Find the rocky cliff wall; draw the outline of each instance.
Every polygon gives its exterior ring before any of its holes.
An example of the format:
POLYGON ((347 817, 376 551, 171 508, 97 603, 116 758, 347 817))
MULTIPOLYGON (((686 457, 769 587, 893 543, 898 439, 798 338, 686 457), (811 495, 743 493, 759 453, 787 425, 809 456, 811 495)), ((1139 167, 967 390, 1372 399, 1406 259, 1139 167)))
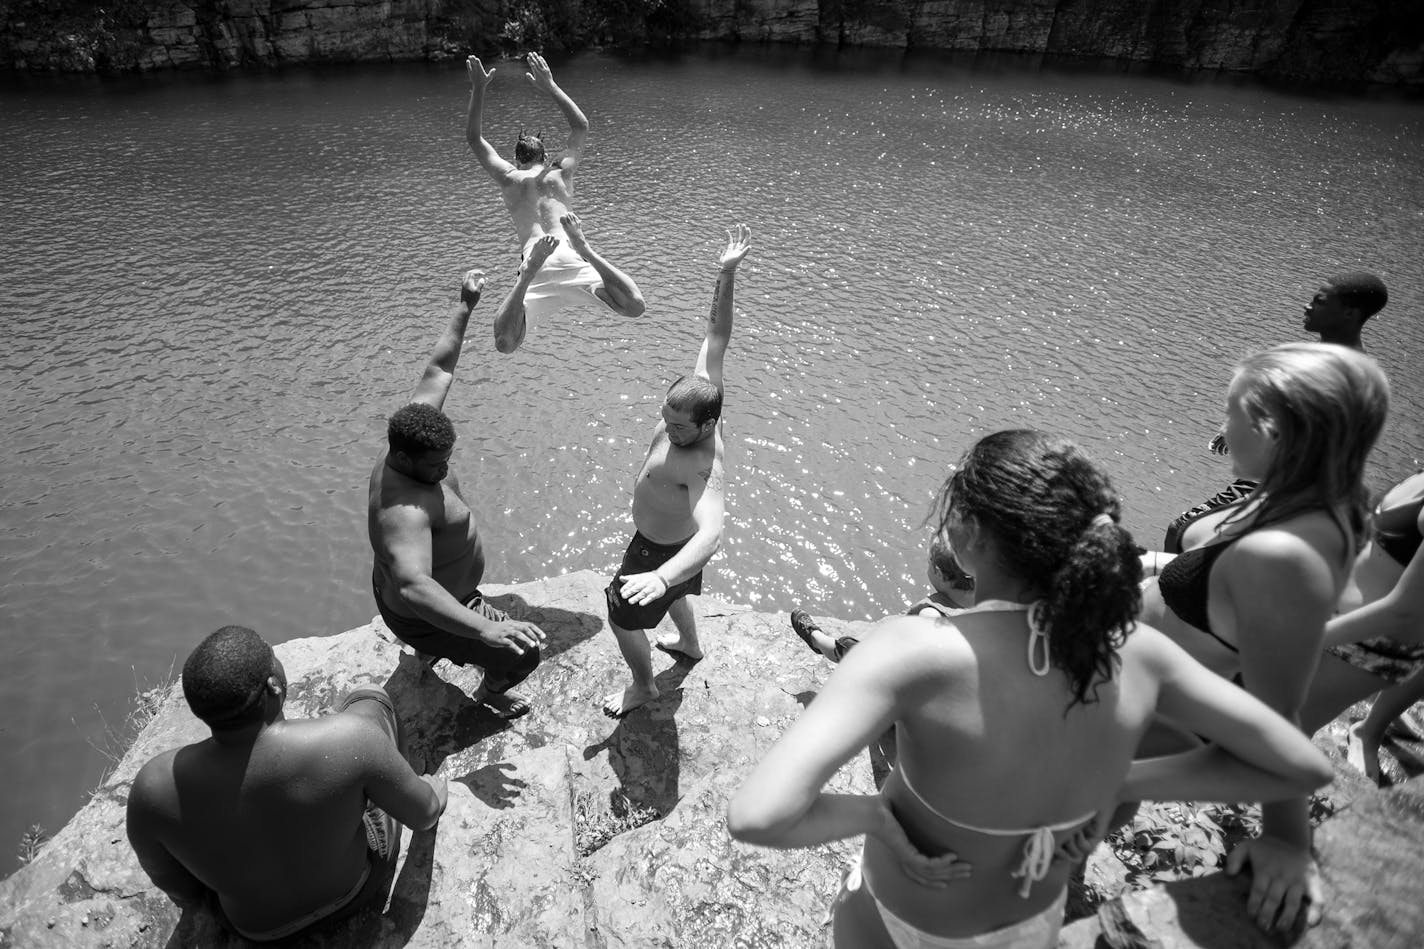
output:
POLYGON ((1269 77, 1424 86, 1424 5, 1414 0, 119 0, 95 9, 80 1, 0 0, 0 67, 81 71, 205 67, 321 61, 415 60, 533 48, 574 49, 610 42, 628 45, 683 40, 732 40, 1042 54, 1257 73, 1269 77))
MULTIPOLYGON (((449 778, 449 807, 434 830, 407 836, 389 904, 282 943, 293 947, 520 947, 524 949, 726 949, 733 946, 802 949, 823 945, 822 921, 858 842, 782 852, 736 844, 724 830, 725 804, 751 766, 810 701, 831 667, 792 636, 785 615, 757 613, 701 597, 695 607, 708 657, 693 666, 655 653, 663 697, 618 723, 601 715, 600 698, 622 686, 627 674, 603 617, 602 578, 586 571, 547 581, 486 590, 497 605, 540 624, 550 638, 543 665, 521 689, 535 698, 535 711, 513 724, 496 721, 469 701, 480 673, 443 664, 425 671, 378 621, 343 634, 291 641, 276 650, 289 675, 288 716, 317 716, 352 688, 379 683, 393 696, 417 768, 449 778)), ((126 841, 123 810, 138 767, 160 751, 207 737, 176 689, 83 810, 25 868, 0 883, 0 946, 76 949, 246 946, 202 910, 183 913, 148 882, 126 841)), ((1383 794, 1343 767, 1330 791, 1341 807, 1316 836, 1329 900, 1325 923, 1294 944, 1301 949, 1417 947, 1424 920, 1417 887, 1424 864, 1424 800, 1411 784, 1383 794)), ((1211 875, 1116 897, 1066 929, 1060 947, 1273 947, 1245 916, 1244 880, 1211 875)), ((861 756, 832 777, 832 789, 868 794, 873 787, 869 760, 861 756)), ((838 634, 864 626, 825 620, 828 631, 838 634)))

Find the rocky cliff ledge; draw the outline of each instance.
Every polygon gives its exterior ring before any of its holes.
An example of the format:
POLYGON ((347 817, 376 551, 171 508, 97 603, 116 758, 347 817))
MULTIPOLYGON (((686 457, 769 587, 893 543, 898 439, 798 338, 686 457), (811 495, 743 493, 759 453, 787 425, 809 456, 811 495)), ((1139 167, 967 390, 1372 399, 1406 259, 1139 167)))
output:
MULTIPOLYGON (((426 673, 378 621, 343 634, 291 641, 277 648, 289 675, 289 717, 316 715, 356 685, 381 684, 390 692, 409 731, 411 758, 450 777, 450 806, 435 830, 410 835, 388 909, 378 916, 370 912, 292 941, 296 946, 610 947, 818 947, 826 907, 857 847, 851 842, 793 853, 764 850, 731 842, 722 821, 727 800, 753 762, 810 701, 829 668, 788 633, 785 615, 756 613, 703 597, 696 607, 710 656, 698 665, 677 664, 657 653, 664 698, 617 723, 602 716, 598 700, 622 683, 625 672, 602 615, 602 577, 582 572, 546 581, 488 589, 496 604, 540 624, 551 637, 544 664, 526 685, 538 704, 528 717, 509 726, 482 713, 468 698, 479 673, 442 664, 426 673)), ((127 844, 122 823, 128 789, 139 766, 157 751, 206 736, 175 690, 92 800, 27 867, 0 883, 0 947, 228 947, 240 944, 200 911, 181 914, 144 876, 127 844)), ((1352 801, 1321 832, 1322 866, 1333 897, 1327 923, 1297 944, 1306 947, 1412 945, 1424 922, 1416 891, 1424 854, 1424 800, 1406 787, 1383 795, 1353 780, 1335 796, 1352 801)), ((1245 918, 1239 882, 1217 876, 1120 898, 1065 930, 1063 946, 1269 946, 1245 918)), ((838 790, 871 790, 870 765, 860 758, 832 780, 838 790)))
POLYGON ((695 40, 724 40, 1042 54, 1258 73, 1268 77, 1424 86, 1424 7, 1415 0, 641 0, 631 3, 608 0, 115 0, 97 6, 89 0, 0 0, 0 67, 69 71, 115 71, 327 61, 416 60, 529 49, 579 49, 611 43, 626 46, 695 40))

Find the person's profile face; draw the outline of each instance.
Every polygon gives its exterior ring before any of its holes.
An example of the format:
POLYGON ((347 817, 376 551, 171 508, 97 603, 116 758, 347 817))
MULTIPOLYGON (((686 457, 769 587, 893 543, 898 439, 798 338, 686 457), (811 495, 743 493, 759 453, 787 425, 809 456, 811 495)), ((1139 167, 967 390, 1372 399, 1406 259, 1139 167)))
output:
POLYGON ((1350 309, 1341 300, 1338 292, 1334 286, 1327 283, 1319 288, 1304 310, 1304 329, 1309 332, 1328 334, 1348 327, 1352 319, 1350 309))
POLYGON ((1264 478, 1270 467, 1274 455, 1276 439, 1261 420, 1254 419, 1249 415, 1243 402, 1247 383, 1239 374, 1233 380, 1227 394, 1227 417, 1223 431, 1235 475, 1240 478, 1259 481, 1264 478))
POLYGON ((410 475, 416 480, 429 484, 438 484, 447 476, 449 468, 449 462, 453 452, 453 447, 444 451, 427 451, 408 456, 410 463, 410 475))
POLYGON ((695 444, 705 438, 712 422, 696 423, 690 411, 673 409, 665 402, 660 410, 669 441, 677 447, 688 447, 695 444))

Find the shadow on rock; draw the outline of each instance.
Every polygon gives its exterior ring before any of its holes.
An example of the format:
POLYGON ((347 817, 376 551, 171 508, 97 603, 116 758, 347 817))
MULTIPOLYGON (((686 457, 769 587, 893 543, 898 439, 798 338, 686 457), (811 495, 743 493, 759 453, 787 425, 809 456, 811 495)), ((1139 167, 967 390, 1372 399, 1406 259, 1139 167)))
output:
POLYGON ((517 769, 515 764, 505 761, 501 761, 484 766, 452 780, 468 787, 475 796, 490 808, 502 810, 511 808, 527 787, 527 782, 507 774, 517 769))
POLYGON ((437 770, 446 758, 509 728, 512 724, 495 716, 474 702, 463 689, 446 681, 410 654, 402 652, 396 667, 384 686, 394 703, 406 737, 408 758, 418 773, 431 774, 437 770))
POLYGON ((492 595, 486 599, 489 604, 510 614, 512 618, 535 623, 546 633, 547 639, 541 648, 543 660, 547 660, 573 648, 596 635, 603 626, 603 617, 580 611, 574 611, 552 606, 531 605, 519 595, 514 593, 492 595))
POLYGON ((679 662, 657 676, 655 680, 661 694, 658 699, 627 714, 604 741, 584 748, 583 758, 589 760, 606 750, 610 766, 619 780, 619 789, 610 795, 621 793, 630 804, 642 809, 651 809, 661 817, 669 814, 679 801, 680 749, 675 715, 683 700, 682 684, 693 665, 687 662, 679 662))

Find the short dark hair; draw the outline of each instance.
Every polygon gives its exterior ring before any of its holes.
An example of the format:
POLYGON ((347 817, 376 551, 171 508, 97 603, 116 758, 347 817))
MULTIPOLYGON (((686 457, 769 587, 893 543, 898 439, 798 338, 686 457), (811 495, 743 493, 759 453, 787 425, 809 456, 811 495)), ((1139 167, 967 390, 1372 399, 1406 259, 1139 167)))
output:
POLYGON ((517 140, 514 151, 516 161, 520 164, 534 162, 543 163, 546 159, 546 153, 540 133, 531 134, 521 131, 517 140))
POLYGON ((1342 303, 1361 312, 1361 323, 1379 312, 1386 304, 1388 300, 1387 288, 1381 278, 1371 273, 1362 271, 1352 271, 1332 277, 1329 282, 1332 289, 1342 303))
POLYGON ((425 403, 413 402, 396 411, 389 417, 387 433, 389 448, 394 452, 402 452, 408 455, 418 455, 427 452, 443 452, 452 448, 456 439, 453 425, 443 412, 425 403))
POLYGON ((246 627, 231 625, 218 629, 203 640, 186 659, 182 672, 182 689, 192 713, 214 730, 229 730, 244 727, 261 719, 263 707, 261 700, 268 678, 276 673, 276 659, 271 646, 256 632, 246 627))
POLYGON ((719 419, 722 408, 722 391, 704 377, 696 375, 689 376, 683 375, 673 382, 667 393, 666 402, 669 407, 677 411, 685 411, 690 413, 693 423, 698 425, 719 419))

